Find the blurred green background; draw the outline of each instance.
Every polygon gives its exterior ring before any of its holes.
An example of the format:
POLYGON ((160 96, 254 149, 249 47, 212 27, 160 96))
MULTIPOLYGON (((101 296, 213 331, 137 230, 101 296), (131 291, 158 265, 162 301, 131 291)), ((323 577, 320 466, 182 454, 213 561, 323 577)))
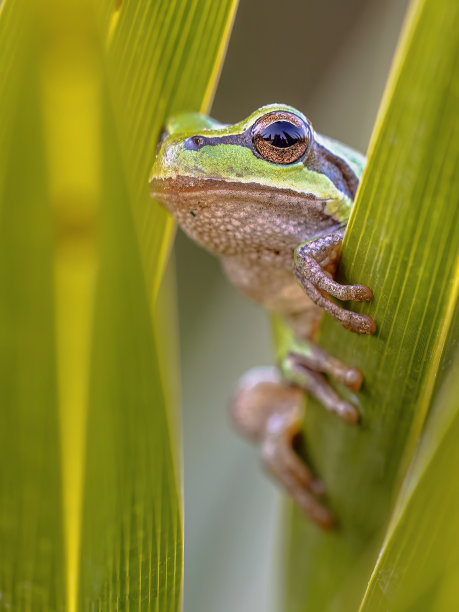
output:
MULTIPOLYGON (((182 377, 182 409, 185 477, 185 579, 184 612, 278 612, 277 600, 278 572, 275 564, 281 553, 281 495, 268 479, 261 475, 257 450, 236 436, 229 424, 227 405, 237 378, 251 366, 273 363, 269 323, 264 311, 238 294, 222 274, 218 261, 196 246, 179 231, 176 242, 182 377)), ((241 0, 211 115, 221 121, 231 123, 245 117, 256 108, 269 102, 284 102, 300 108, 311 120, 316 130, 343 141, 362 151, 366 149, 407 6, 409 0, 323 0, 319 2, 241 0)))

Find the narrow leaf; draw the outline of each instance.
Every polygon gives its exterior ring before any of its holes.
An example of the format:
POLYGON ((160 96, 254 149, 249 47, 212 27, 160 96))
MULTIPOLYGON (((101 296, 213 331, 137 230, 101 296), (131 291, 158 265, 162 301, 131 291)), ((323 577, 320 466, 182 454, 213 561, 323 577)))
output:
MULTIPOLYGON (((3 0, 0 11, 0 74, 11 80, 0 84, 0 283, 0 394, 1 398, 0 493, 0 607, 19 611, 144 609, 149 610, 179 610, 181 601, 183 541, 177 439, 170 417, 178 376, 173 353, 161 355, 164 342, 158 342, 152 293, 160 278, 172 231, 165 231, 165 215, 148 197, 147 175, 155 154, 154 143, 166 115, 175 107, 199 108, 214 88, 236 3, 154 1, 100 3, 96 10, 88 0, 31 0, 3 0)), ((171 307, 167 326, 174 326, 171 307)))
POLYGON ((456 169, 458 160, 457 111, 458 4, 452 0, 416 0, 411 8, 386 91, 369 154, 369 160, 345 238, 340 269, 341 281, 368 284, 374 291, 371 305, 348 304, 352 309, 372 315, 377 323, 377 335, 370 337, 354 336, 325 316, 319 343, 345 362, 361 368, 365 382, 362 391, 349 397, 360 408, 361 424, 351 429, 308 399, 305 432, 308 454, 327 485, 330 504, 339 521, 339 528, 331 534, 320 533, 295 511, 292 518, 287 586, 288 610, 325 609, 356 609, 375 562, 383 532, 432 402, 435 380, 457 302, 459 222, 457 206, 458 180, 456 169))
POLYGON ((409 610, 443 610, 456 609, 459 605, 459 590, 457 580, 459 557, 457 543, 459 539, 459 491, 457 487, 457 467, 459 463, 459 449, 457 443, 459 432, 459 356, 456 343, 459 331, 459 308, 456 313, 456 322, 451 329, 451 344, 442 361, 441 383, 437 383, 435 397, 419 450, 412 465, 393 514, 385 540, 361 607, 362 612, 390 610, 395 612, 409 610))

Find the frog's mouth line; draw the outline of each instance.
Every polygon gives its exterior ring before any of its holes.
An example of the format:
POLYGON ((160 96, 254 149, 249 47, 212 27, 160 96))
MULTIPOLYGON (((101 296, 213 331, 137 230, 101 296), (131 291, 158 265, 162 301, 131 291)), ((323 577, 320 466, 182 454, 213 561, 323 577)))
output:
POLYGON ((281 205, 286 208, 296 209, 301 215, 301 210, 306 205, 325 219, 331 218, 325 211, 327 204, 333 200, 319 198, 311 193, 302 192, 287 188, 282 188, 274 190, 269 186, 265 186, 254 183, 240 183, 236 181, 228 181, 224 179, 206 178, 192 178, 179 177, 175 178, 152 179, 150 183, 150 194, 152 198, 162 204, 167 208, 169 203, 183 203, 192 201, 206 208, 217 202, 229 201, 234 202, 240 201, 263 205, 281 205))

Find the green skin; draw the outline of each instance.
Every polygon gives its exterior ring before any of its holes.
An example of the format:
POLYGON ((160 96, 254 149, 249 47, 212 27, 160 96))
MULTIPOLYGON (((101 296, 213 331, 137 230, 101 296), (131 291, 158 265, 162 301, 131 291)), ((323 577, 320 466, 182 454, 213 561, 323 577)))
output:
POLYGON ((362 381, 360 373, 330 356, 314 344, 314 338, 324 309, 348 329, 357 333, 374 333, 375 325, 372 318, 343 309, 330 299, 330 295, 343 300, 371 300, 371 291, 363 285, 340 285, 333 280, 340 253, 342 239, 365 161, 363 156, 342 144, 314 133, 311 125, 304 115, 290 106, 275 104, 258 109, 242 122, 229 126, 195 113, 182 114, 168 121, 150 177, 151 196, 175 216, 181 226, 194 240, 221 258, 225 271, 234 285, 269 311, 281 315, 291 330, 291 338, 284 350, 279 369, 259 368, 248 373, 240 384, 232 405, 235 423, 244 434, 261 444, 262 456, 267 467, 310 517, 324 529, 332 528, 333 518, 319 500, 325 489, 292 449, 292 439, 302 429, 302 394, 308 390, 326 407, 351 424, 357 423, 358 413, 354 406, 338 397, 326 381, 326 373, 357 391, 362 381), (293 117, 295 125, 304 125, 307 147, 300 157, 292 162, 279 161, 288 149, 268 146, 268 155, 256 142, 257 127, 293 117))

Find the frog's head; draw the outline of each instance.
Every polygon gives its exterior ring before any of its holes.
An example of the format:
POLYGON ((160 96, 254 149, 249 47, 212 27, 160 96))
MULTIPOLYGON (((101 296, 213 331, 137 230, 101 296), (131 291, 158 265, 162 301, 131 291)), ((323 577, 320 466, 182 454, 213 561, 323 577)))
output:
POLYGON ((348 151, 333 152, 332 145, 341 146, 315 134, 309 120, 301 113, 288 105, 274 104, 260 108, 243 121, 234 125, 224 125, 197 113, 182 114, 169 120, 160 142, 150 179, 151 195, 171 212, 190 235, 204 246, 222 256, 265 248, 268 242, 273 249, 294 248, 298 243, 312 237, 332 226, 347 220, 358 183, 358 168, 352 168, 344 159, 348 151))

